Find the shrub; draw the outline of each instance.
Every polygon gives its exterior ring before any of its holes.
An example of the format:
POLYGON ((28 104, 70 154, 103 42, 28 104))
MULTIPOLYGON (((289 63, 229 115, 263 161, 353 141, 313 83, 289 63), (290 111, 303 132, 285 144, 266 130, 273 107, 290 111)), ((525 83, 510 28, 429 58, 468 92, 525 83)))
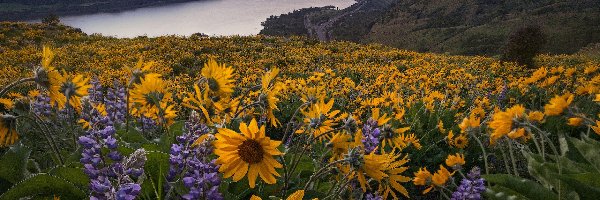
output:
POLYGON ((522 65, 524 65, 530 68, 534 67, 533 58, 539 53, 546 41, 545 35, 539 26, 532 25, 520 28, 515 31, 509 36, 508 41, 504 49, 504 52, 502 58, 503 61, 507 61, 516 62, 522 65))
POLYGON ((42 23, 49 25, 58 25, 60 22, 59 16, 58 16, 55 14, 49 14, 49 15, 45 17, 42 19, 42 23))

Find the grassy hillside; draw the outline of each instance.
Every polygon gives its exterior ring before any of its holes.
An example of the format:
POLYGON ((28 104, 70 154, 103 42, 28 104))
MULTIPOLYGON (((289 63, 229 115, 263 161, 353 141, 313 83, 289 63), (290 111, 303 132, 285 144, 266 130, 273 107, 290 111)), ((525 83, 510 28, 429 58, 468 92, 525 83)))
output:
POLYGON ((403 48, 421 51, 448 52, 459 54, 479 54, 492 55, 500 53, 501 48, 510 32, 520 27, 533 24, 541 26, 548 39, 548 44, 544 47, 544 52, 555 53, 572 53, 589 44, 600 42, 600 37, 597 33, 600 29, 600 10, 597 9, 600 5, 597 1, 559 1, 555 0, 533 1, 475 1, 444 1, 411 0, 402 1, 385 15, 382 22, 375 24, 363 42, 375 42, 403 48))
MULTIPOLYGON (((333 15, 329 14, 329 20, 338 15, 347 14, 328 28, 329 40, 333 39, 367 43, 378 43, 398 48, 424 52, 433 52, 469 55, 496 55, 500 54, 509 34, 516 29, 529 25, 539 25, 547 36, 548 42, 542 52, 557 54, 564 53, 573 53, 589 44, 600 42, 600 36, 596 33, 600 31, 600 2, 593 0, 572 1, 564 0, 520 1, 506 0, 483 1, 479 0, 458 1, 450 0, 439 1, 425 0, 410 0, 400 1, 396 0, 378 1, 364 0, 333 15)), ((317 12, 313 12, 310 16, 321 15, 317 12)))

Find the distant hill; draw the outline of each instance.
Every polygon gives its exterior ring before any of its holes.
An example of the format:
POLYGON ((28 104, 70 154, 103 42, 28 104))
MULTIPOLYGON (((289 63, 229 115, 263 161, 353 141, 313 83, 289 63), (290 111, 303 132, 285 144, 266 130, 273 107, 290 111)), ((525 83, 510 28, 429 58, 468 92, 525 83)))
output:
MULTIPOLYGON (((366 43, 378 43, 409 50, 436 52, 471 55, 495 55, 499 54, 511 31, 526 25, 539 25, 547 36, 548 42, 542 51, 549 53, 573 53, 590 44, 600 42, 600 1, 595 0, 418 0, 361 0, 351 7, 338 11, 322 11, 306 14, 303 20, 308 21, 318 16, 322 17, 319 22, 324 24, 334 18, 335 22, 322 31, 328 33, 326 38, 320 37, 307 31, 307 35, 323 40, 347 40, 366 43), (330 18, 322 19, 324 15, 330 18), (335 18, 342 15, 340 19, 335 18)), ((277 24, 272 19, 270 24, 277 24)), ((308 31, 312 28, 307 26, 308 31)))
POLYGON ((52 14, 63 16, 64 15, 75 15, 96 13, 105 12, 113 12, 157 5, 171 3, 194 1, 195 0, 0 0, 0 21, 15 21, 39 19, 52 14))

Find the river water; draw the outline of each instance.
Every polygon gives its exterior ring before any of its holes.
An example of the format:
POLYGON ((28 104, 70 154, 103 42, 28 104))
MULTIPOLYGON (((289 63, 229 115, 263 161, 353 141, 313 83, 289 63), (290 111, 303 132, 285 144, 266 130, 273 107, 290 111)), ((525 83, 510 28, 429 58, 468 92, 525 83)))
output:
POLYGON ((193 2, 180 3, 154 7, 141 8, 117 13, 102 13, 86 15, 61 17, 62 22, 70 26, 76 27, 89 34, 94 33, 99 33, 106 36, 125 37, 147 36, 152 37, 164 35, 190 35, 194 33, 204 33, 210 35, 251 35, 258 34, 262 28, 261 23, 272 15, 278 15, 290 12, 297 9, 309 7, 318 7, 332 5, 340 9, 348 7, 353 4, 356 0, 205 0, 193 2))

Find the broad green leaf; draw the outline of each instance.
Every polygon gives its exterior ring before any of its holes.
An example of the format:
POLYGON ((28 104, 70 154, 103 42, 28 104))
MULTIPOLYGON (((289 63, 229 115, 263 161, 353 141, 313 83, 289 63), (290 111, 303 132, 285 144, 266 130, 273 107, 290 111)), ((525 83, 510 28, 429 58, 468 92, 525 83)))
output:
POLYGON ((600 142, 597 141, 590 138, 588 138, 584 137, 583 140, 579 140, 574 138, 571 138, 571 142, 573 142, 573 144, 581 154, 597 171, 598 172, 600 172, 600 142))
POLYGON ((62 167, 57 167, 52 169, 47 173, 66 180, 78 187, 79 189, 84 190, 88 190, 89 181, 90 181, 88 177, 83 171, 84 170, 80 168, 62 167))
POLYGON ((130 128, 129 131, 124 130, 120 130, 116 133, 123 142, 132 143, 140 143, 138 144, 150 143, 150 141, 145 138, 142 134, 133 128, 130 128))
POLYGON ((540 184, 536 182, 526 179, 506 174, 491 174, 489 175, 483 175, 483 178, 487 181, 512 190, 521 195, 529 199, 535 200, 538 199, 542 200, 547 199, 557 199, 557 195, 540 184))
POLYGON ((600 172, 600 142, 595 141, 591 139, 588 139, 584 138, 583 140, 579 140, 574 138, 570 138, 572 143, 575 147, 584 157, 596 170, 596 172, 600 172))
POLYGON ((29 157, 31 150, 24 146, 20 144, 19 145, 15 145, 10 148, 0 159, 0 178, 4 179, 14 184, 20 181, 24 178, 30 174, 27 169, 27 165, 29 157))
POLYGON ((483 195, 488 199, 501 200, 512 200, 527 199, 527 198, 518 193, 513 190, 497 185, 487 188, 483 195))
MULTIPOLYGON (((547 188, 558 188, 560 181, 557 177, 556 174, 574 174, 595 171, 592 167, 587 164, 574 162, 564 157, 548 156, 545 163, 540 155, 536 154, 524 153, 525 157, 528 161, 528 169, 531 175, 543 184, 547 188), (561 167, 561 171, 559 172, 559 168, 555 160, 559 161, 561 167)), ((564 184, 560 185, 561 189, 561 193, 567 192, 567 186, 564 184)))
POLYGON ((163 152, 155 151, 147 151, 146 158, 147 156, 147 160, 144 167, 145 173, 147 177, 144 183, 143 181, 141 194, 148 195, 153 199, 160 199, 164 194, 164 186, 166 182, 166 175, 169 169, 169 155, 163 152))
POLYGON ((48 174, 40 173, 42 174, 35 174, 16 184, 6 192, 0 196, 0 200, 13 200, 22 198, 27 197, 53 197, 54 195, 58 196, 62 199, 85 199, 87 196, 86 192, 81 190, 72 183, 64 179, 48 174))
POLYGON ((556 175, 567 184, 575 191, 577 192, 579 196, 583 199, 597 199, 600 195, 600 173, 583 173, 581 174, 576 174, 556 175))

